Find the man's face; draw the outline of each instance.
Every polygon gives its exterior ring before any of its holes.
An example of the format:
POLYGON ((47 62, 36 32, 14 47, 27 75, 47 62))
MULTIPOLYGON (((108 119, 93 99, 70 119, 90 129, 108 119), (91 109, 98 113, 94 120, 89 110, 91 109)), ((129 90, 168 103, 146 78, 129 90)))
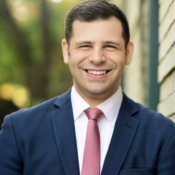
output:
MULTIPOLYGON (((86 100, 91 99, 89 98, 104 101, 117 91, 120 85, 121 79, 125 64, 129 64, 131 60, 132 56, 131 49, 129 48, 126 49, 124 40, 122 37, 122 26, 120 21, 116 17, 112 17, 107 20, 98 20, 91 22, 85 22, 77 20, 73 22, 73 33, 70 42, 69 47, 65 39, 62 43, 64 58, 64 62, 69 65, 70 70, 72 75, 75 88, 80 95, 86 100)), ((132 43, 127 44, 131 45, 132 43)))

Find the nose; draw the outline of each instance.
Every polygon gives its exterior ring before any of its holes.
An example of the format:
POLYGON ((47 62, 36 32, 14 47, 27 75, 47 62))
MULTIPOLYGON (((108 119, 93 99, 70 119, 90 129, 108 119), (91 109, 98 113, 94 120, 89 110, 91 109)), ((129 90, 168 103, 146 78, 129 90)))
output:
POLYGON ((104 63, 106 60, 105 56, 102 49, 97 47, 95 48, 94 48, 90 57, 89 56, 89 60, 94 64, 98 64, 96 65, 104 63))

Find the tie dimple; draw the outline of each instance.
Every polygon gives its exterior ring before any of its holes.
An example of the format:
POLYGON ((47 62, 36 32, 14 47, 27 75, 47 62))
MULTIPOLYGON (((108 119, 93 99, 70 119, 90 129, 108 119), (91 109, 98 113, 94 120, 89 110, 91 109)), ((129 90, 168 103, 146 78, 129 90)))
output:
POLYGON ((90 121, 90 119, 93 120, 98 120, 103 114, 103 113, 100 109, 96 108, 89 108, 84 111, 90 121))
POLYGON ((99 175, 100 173, 100 138, 99 131, 97 123, 97 121, 103 114, 104 113, 100 110, 96 108, 89 108, 84 111, 88 118, 89 119, 88 126, 87 130, 85 147, 84 154, 83 162, 82 171, 81 175, 99 175))

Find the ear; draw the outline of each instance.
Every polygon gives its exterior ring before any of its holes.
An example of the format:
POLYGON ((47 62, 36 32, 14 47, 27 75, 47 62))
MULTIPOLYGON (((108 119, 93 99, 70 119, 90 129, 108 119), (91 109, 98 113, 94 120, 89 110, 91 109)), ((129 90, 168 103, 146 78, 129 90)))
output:
POLYGON ((129 42, 126 49, 126 58, 125 65, 129 65, 131 62, 133 57, 134 49, 134 45, 133 41, 129 41, 129 42))
POLYGON ((63 39, 62 42, 62 47, 64 62, 66 64, 68 64, 69 61, 68 58, 69 47, 67 42, 66 39, 63 39))

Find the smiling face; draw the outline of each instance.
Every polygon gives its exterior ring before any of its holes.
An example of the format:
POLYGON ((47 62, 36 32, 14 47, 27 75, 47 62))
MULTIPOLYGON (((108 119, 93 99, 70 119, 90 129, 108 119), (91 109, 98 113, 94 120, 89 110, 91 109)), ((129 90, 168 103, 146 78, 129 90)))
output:
POLYGON ((132 42, 130 41, 126 49, 125 47, 125 43, 122 37, 122 26, 120 21, 116 17, 112 17, 107 20, 98 20, 90 22, 86 22, 77 20, 73 22, 73 35, 68 46, 66 40, 62 41, 63 54, 65 63, 68 64, 72 75, 75 88, 80 95, 93 107, 97 106, 99 104, 104 101, 116 92, 120 86, 121 78, 125 65, 128 65, 131 61, 134 47, 132 42))

